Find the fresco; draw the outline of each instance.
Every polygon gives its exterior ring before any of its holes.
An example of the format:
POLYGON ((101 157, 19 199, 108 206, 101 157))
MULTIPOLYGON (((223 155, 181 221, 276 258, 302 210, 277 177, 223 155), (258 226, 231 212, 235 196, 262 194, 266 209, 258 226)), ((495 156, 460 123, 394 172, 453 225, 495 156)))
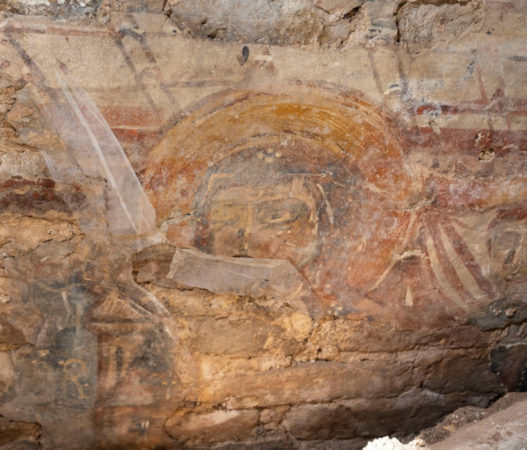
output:
POLYGON ((7 29, 5 47, 14 74, 24 73, 27 86, 18 90, 9 123, 24 142, 24 154, 43 154, 48 171, 38 180, 12 179, 0 186, 0 206, 4 206, 2 271, 18 285, 2 308, 4 334, 15 342, 2 350, 1 416, 38 423, 49 448, 74 448, 81 440, 85 448, 210 446, 227 439, 329 439, 336 435, 351 439, 388 434, 401 427, 411 434, 464 403, 481 406, 507 389, 524 389, 525 340, 527 260, 527 216, 523 121, 526 109, 520 94, 493 86, 494 69, 486 48, 470 63, 448 49, 413 61, 386 49, 355 48, 339 62, 332 52, 297 49, 227 46, 188 39, 170 28, 159 31, 168 18, 136 16, 150 27, 132 23, 117 30, 57 23, 45 29, 25 22, 7 29), (459 67, 469 63, 470 73, 442 71, 454 58, 459 67), (41 107, 40 112, 30 116, 29 96, 41 107))
MULTIPOLYGON (((165 222, 167 239, 178 247, 196 249, 208 255, 259 260, 286 260, 292 264, 315 295, 323 314, 372 316, 410 327, 415 309, 426 309, 428 323, 437 324, 445 320, 462 320, 499 298, 496 238, 496 224, 501 221, 499 207, 516 201, 526 191, 521 179, 511 179, 502 193, 490 192, 483 183, 449 178, 427 167, 411 164, 405 153, 408 144, 393 122, 356 93, 342 92, 334 87, 307 86, 297 83, 282 92, 231 91, 214 95, 170 130, 149 155, 144 182, 159 219, 165 222)), ((206 287, 194 279, 194 287, 206 287)))
POLYGON ((352 305, 344 300, 357 288, 363 288, 375 282, 381 268, 386 266, 408 226, 408 218, 402 209, 410 187, 410 177, 404 169, 400 144, 386 118, 357 97, 343 94, 339 97, 329 90, 312 87, 307 89, 297 88, 305 97, 252 92, 233 92, 219 95, 172 129, 148 157, 149 165, 145 177, 147 190, 161 218, 176 214, 187 217, 167 230, 167 238, 176 245, 195 248, 211 255, 286 260, 292 263, 315 293, 323 307, 352 305), (356 264, 351 264, 352 252, 356 264))

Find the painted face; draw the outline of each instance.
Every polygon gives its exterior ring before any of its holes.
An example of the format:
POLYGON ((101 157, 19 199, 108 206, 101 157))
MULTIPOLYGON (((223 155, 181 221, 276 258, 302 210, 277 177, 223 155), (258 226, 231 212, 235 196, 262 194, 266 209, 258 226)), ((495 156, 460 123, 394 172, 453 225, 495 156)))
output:
POLYGON ((278 183, 272 186, 243 186, 220 188, 208 200, 205 208, 208 212, 208 220, 213 253, 217 255, 234 256, 247 256, 257 258, 273 258, 289 260, 298 267, 302 266, 314 253, 317 243, 318 222, 316 201, 305 188, 301 179, 295 179, 288 183, 278 183))

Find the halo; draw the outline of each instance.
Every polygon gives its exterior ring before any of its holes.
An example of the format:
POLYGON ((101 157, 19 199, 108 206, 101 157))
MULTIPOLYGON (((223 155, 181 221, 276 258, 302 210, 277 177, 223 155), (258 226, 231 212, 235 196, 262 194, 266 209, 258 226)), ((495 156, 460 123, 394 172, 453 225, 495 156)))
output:
POLYGON ((160 219, 167 217, 174 208, 185 214, 190 211, 195 188, 206 174, 207 169, 241 147, 246 148, 266 140, 273 141, 279 138, 292 138, 315 143, 316 151, 328 151, 339 156, 343 163, 357 166, 363 175, 368 188, 396 202, 400 202, 407 198, 411 180, 403 162, 400 139, 393 124, 383 113, 354 94, 324 87, 295 83, 277 92, 246 90, 226 91, 209 96, 198 104, 193 111, 174 125, 148 155, 144 181, 145 187, 160 219))

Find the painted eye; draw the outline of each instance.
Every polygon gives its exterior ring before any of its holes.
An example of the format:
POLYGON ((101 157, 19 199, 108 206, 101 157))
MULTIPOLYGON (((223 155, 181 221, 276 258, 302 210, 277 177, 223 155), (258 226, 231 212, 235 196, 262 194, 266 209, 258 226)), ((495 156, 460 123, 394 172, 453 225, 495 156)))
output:
POLYGON ((299 201, 285 199, 283 200, 276 200, 259 203, 256 208, 256 216, 258 223, 259 223, 265 226, 285 226, 297 221, 307 219, 309 216, 309 210, 306 204, 299 201))
POLYGON ((275 211, 266 220, 270 223, 277 223, 288 222, 292 220, 294 220, 291 211, 275 211))

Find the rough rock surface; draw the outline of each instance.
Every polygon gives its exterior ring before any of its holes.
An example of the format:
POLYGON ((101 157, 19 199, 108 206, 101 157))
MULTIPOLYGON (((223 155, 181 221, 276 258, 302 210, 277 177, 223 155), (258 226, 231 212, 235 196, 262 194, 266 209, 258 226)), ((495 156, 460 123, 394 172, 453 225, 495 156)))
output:
MULTIPOLYGON (((525 402, 527 395, 523 392, 510 392, 487 408, 480 408, 469 406, 460 408, 445 417, 437 424, 431 428, 423 430, 419 433, 419 439, 426 444, 434 444, 443 445, 443 441, 448 442, 447 438, 457 433, 458 428, 461 434, 466 427, 470 424, 479 422, 483 419, 491 415, 495 418, 496 414, 504 410, 509 410, 507 414, 502 416, 502 424, 506 424, 510 419, 505 419, 512 411, 517 410, 522 411, 525 407, 525 402), (511 410, 511 406, 520 401, 520 405, 511 410)), ((480 429, 485 428, 484 423, 477 425, 480 429)), ((499 434, 495 442, 501 444, 499 434)), ((507 445, 506 439, 503 444, 507 445)))
POLYGON ((446 416, 434 426, 423 430, 408 443, 404 443, 395 438, 384 437, 369 441, 364 450, 408 450, 431 449, 462 449, 469 448, 522 450, 527 444, 527 436, 525 432, 527 421, 525 414, 527 407, 527 393, 513 392, 506 395, 487 408, 482 408, 471 406, 461 407, 446 416))
POLYGON ((431 446, 432 449, 443 450, 454 448, 462 448, 470 446, 477 448, 521 449, 526 447, 527 443, 527 437, 525 433, 526 423, 525 411, 527 410, 527 401, 524 397, 502 410, 499 410, 484 416, 481 420, 475 423, 462 426, 443 441, 431 446))
POLYGON ((347 0, 223 2, 206 1, 70 2, 7 0, 0 7, 0 441, 7 448, 306 448, 359 448, 375 436, 412 436, 457 408, 483 408, 507 392, 527 389, 527 71, 527 9, 523 3, 502 0, 366 1, 347 0))

